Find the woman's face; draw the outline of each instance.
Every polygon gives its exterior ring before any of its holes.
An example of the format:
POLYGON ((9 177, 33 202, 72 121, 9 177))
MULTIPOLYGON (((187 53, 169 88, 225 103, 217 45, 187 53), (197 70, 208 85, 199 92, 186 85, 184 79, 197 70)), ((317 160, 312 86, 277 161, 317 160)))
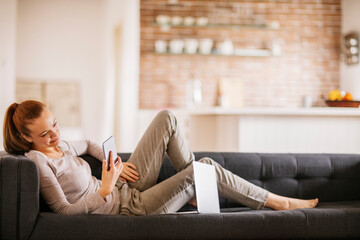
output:
POLYGON ((45 108, 41 114, 40 117, 32 121, 33 122, 26 127, 30 130, 30 136, 26 136, 22 135, 26 140, 33 143, 33 149, 38 150, 44 150, 47 148, 55 147, 59 145, 60 141, 60 133, 58 124, 55 118, 49 110, 45 108))

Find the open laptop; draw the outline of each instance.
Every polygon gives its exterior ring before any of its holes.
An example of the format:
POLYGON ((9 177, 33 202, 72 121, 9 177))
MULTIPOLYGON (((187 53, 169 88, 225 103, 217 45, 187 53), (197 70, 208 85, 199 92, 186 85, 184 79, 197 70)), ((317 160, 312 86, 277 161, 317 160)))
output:
POLYGON ((193 211, 177 212, 181 214, 186 213, 220 213, 219 201, 217 185, 216 175, 214 166, 195 161, 193 162, 194 174, 195 187, 197 206, 197 211, 193 211))
MULTIPOLYGON (((214 166, 195 161, 193 162, 194 174, 195 189, 197 204, 197 211, 177 212, 180 213, 220 213, 218 193, 216 175, 214 166)), ((104 156, 110 167, 109 156, 109 152, 117 153, 114 139, 112 136, 105 141, 104 140, 103 146, 104 156)), ((118 163, 116 161, 115 165, 118 163)))

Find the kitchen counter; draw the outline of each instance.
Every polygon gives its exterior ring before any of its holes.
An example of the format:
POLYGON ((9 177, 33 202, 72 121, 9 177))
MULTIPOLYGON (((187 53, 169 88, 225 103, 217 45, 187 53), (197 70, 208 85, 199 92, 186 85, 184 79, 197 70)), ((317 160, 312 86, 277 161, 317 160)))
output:
MULTIPOLYGON (((211 108, 175 109, 169 109, 177 116, 179 124, 187 139, 193 151, 224 151, 255 152, 270 152, 323 153, 360 153, 360 108, 309 107, 311 108, 295 107, 247 107, 235 109, 213 107, 211 108)), ((156 114, 160 110, 141 110, 144 132, 150 121, 156 114)))
POLYGON ((284 115, 282 116, 288 115, 292 116, 296 115, 303 116, 360 116, 360 108, 356 108, 322 107, 314 107, 306 108, 300 107, 296 108, 296 107, 291 108, 287 107, 247 107, 235 109, 223 108, 217 107, 212 108, 198 108, 178 110, 174 110, 172 111, 192 115, 284 115))

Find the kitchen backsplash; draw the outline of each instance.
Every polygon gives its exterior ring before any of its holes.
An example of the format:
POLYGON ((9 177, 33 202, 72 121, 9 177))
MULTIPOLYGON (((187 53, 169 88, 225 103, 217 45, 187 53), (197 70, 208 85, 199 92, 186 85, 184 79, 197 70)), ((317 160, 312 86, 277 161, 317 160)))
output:
POLYGON ((204 106, 214 106, 220 104, 227 106, 301 106, 303 96, 311 96, 321 105, 320 95, 326 96, 331 89, 339 87, 339 74, 341 31, 341 0, 281 0, 246 1, 200 0, 141 0, 141 44, 140 67, 140 109, 181 108, 197 105, 204 106), (227 94, 230 98, 225 100, 218 97, 227 94))

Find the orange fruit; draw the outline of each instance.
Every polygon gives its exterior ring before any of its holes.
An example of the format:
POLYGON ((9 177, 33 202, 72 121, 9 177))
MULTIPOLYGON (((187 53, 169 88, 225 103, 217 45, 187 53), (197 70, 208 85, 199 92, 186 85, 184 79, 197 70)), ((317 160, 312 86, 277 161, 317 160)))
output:
POLYGON ((347 92, 344 96, 342 100, 347 101, 353 101, 353 97, 351 93, 347 92))

